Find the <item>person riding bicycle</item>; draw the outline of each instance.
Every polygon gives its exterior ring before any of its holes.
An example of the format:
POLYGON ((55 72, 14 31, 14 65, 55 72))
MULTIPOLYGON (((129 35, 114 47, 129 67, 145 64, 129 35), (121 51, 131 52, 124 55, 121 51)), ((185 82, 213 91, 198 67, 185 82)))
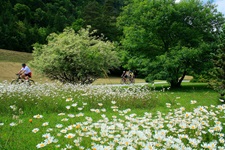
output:
POLYGON ((122 75, 121 76, 123 80, 123 82, 126 82, 128 77, 129 77, 129 71, 123 71, 122 75))
POLYGON ((29 67, 24 63, 23 62, 21 70, 17 73, 21 75, 19 76, 23 79, 28 80, 30 77, 31 79, 32 73, 29 67))
POLYGON ((134 78, 134 74, 133 71, 129 70, 129 76, 132 80, 134 78))

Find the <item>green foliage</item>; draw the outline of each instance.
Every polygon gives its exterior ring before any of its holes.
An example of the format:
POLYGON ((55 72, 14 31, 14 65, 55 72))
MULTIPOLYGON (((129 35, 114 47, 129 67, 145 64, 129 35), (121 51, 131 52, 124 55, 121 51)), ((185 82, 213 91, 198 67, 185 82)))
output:
POLYGON ((35 44, 33 54, 34 59, 32 63, 34 67, 49 78, 59 80, 63 82, 78 83, 91 83, 100 76, 107 75, 110 69, 115 68, 119 66, 119 58, 117 53, 115 50, 116 48, 112 42, 107 41, 103 41, 103 37, 92 36, 97 31, 90 32, 90 26, 86 29, 82 29, 76 34, 72 28, 66 28, 63 33, 58 34, 54 33, 48 36, 48 44, 44 45, 39 44, 35 44))
POLYGON ((37 43, 46 44, 46 38, 50 33, 57 32, 62 32, 65 27, 71 27, 78 31, 81 27, 85 27, 87 25, 91 25, 94 31, 96 29, 98 30, 97 34, 101 35, 102 33, 112 41, 117 40, 121 33, 116 26, 116 18, 119 14, 121 10, 120 8, 124 5, 124 0, 113 0, 95 1, 93 6, 93 0, 78 0, 74 1, 66 0, 62 1, 58 0, 45 1, 39 0, 16 0, 12 1, 6 0, 8 1, 1 1, 0 4, 0 47, 6 49, 29 52, 32 52, 32 45, 37 42, 37 43), (21 29, 16 27, 18 23, 25 26, 27 30, 19 30, 21 29), (45 29, 45 34, 40 34, 39 29, 45 29))
POLYGON ((124 49, 128 51, 128 59, 130 55, 132 60, 127 63, 133 63, 139 56, 139 60, 145 62, 144 60, 148 59, 150 63, 145 63, 142 68, 138 68, 144 75, 148 76, 147 80, 161 79, 165 79, 173 86, 180 86, 182 78, 188 73, 196 73, 200 74, 203 70, 206 70, 212 66, 210 59, 210 57, 214 47, 212 41, 216 41, 221 27, 225 20, 221 13, 217 12, 215 5, 208 3, 205 5, 197 0, 182 0, 178 4, 173 0, 165 0, 153 1, 145 0, 141 1, 133 0, 128 5, 124 7, 123 11, 118 18, 118 26, 123 30, 124 36, 121 42, 124 49))
POLYGON ((220 39, 217 51, 214 55, 213 60, 214 67, 211 73, 212 77, 212 80, 210 81, 210 85, 217 91, 220 93, 221 97, 221 98, 225 100, 225 67, 225 24, 223 27, 223 32, 220 36, 220 39))
POLYGON ((169 51, 171 52, 166 53, 163 55, 158 56, 155 61, 151 62, 150 63, 150 69, 149 67, 150 72, 151 72, 146 79, 149 83, 150 82, 156 79, 166 79, 168 83, 172 84, 171 85, 171 87, 178 87, 180 86, 183 79, 186 74, 186 72, 190 72, 191 70, 191 66, 198 63, 198 58, 200 51, 200 50, 192 48, 182 47, 183 48, 177 47, 172 50, 169 51))

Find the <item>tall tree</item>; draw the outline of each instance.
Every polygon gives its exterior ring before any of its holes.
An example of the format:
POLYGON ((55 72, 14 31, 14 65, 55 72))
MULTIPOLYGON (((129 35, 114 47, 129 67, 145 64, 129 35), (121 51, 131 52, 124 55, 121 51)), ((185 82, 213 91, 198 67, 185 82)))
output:
POLYGON ((141 1, 137 0, 132 0, 124 9, 120 16, 118 18, 118 26, 123 30, 124 38, 121 43, 124 49, 128 50, 130 59, 134 59, 141 58, 135 67, 146 75, 148 75, 147 80, 162 79, 166 79, 171 85, 171 87, 179 87, 185 75, 195 71, 196 65, 201 66, 204 62, 210 58, 210 52, 212 52, 210 43, 215 41, 221 27, 225 20, 221 13, 217 12, 215 5, 210 3, 204 4, 198 0, 182 0, 178 3, 173 0, 145 0, 141 1), (137 67, 140 63, 143 67, 144 63, 146 69, 137 67))
POLYGON ((220 35, 219 40, 218 48, 216 52, 213 56, 213 61, 214 67, 211 72, 212 78, 209 83, 213 88, 215 90, 219 93, 221 97, 220 97, 225 103, 225 24, 223 27, 223 33, 220 35))

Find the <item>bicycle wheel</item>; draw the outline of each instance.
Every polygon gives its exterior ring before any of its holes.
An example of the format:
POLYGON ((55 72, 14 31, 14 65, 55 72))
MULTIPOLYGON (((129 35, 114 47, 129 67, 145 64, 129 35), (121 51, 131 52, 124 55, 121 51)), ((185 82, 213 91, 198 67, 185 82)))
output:
POLYGON ((129 78, 129 84, 134 84, 135 81, 134 78, 129 78))
POLYGON ((132 78, 131 83, 134 84, 135 84, 135 78, 132 78))
POLYGON ((124 84, 125 83, 123 77, 122 79, 121 77, 120 84, 124 84))
POLYGON ((11 84, 18 84, 18 80, 16 79, 15 79, 11 81, 11 84))
POLYGON ((30 79, 29 79, 28 83, 29 81, 29 85, 34 85, 35 84, 34 80, 30 79))
POLYGON ((123 84, 127 84, 128 82, 129 81, 125 78, 122 78, 120 83, 123 84))

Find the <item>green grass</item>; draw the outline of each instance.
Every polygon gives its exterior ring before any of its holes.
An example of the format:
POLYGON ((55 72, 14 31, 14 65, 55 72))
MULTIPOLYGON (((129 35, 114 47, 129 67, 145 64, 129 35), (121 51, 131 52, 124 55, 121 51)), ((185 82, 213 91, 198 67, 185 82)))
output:
POLYGON ((5 62, 14 62, 25 63, 31 60, 32 60, 32 56, 31 53, 22 52, 7 50, 0 49, 0 61, 5 62))
MULTIPOLYGON (((109 127, 113 120, 115 124, 130 122, 131 121, 124 116, 134 116, 132 120, 135 121, 131 124, 139 124, 134 120, 143 118, 146 113, 151 113, 153 118, 151 119, 152 123, 158 120, 159 112, 164 116, 170 113, 174 113, 181 108, 184 107, 185 109, 183 113, 192 111, 194 119, 196 117, 194 112, 199 106, 203 106, 206 108, 211 108, 207 111, 214 111, 212 105, 216 107, 220 105, 216 92, 208 88, 207 84, 189 83, 185 83, 181 89, 169 89, 168 85, 164 84, 156 84, 155 88, 151 85, 141 86, 111 87, 106 87, 102 86, 96 87, 89 87, 71 86, 56 84, 41 84, 29 88, 20 86, 11 87, 11 85, 5 84, 1 84, 0 88, 1 88, 0 122, 5 124, 0 126, 0 148, 7 150, 16 149, 20 150, 27 149, 36 149, 36 145, 43 140, 42 136, 46 133, 49 133, 60 141, 55 144, 48 144, 45 149, 56 149, 54 145, 61 144, 61 148, 65 147, 65 144, 73 144, 74 146, 73 140, 65 139, 65 134, 59 132, 61 129, 56 128, 56 124, 63 124, 63 128, 73 125, 77 126, 79 122, 82 126, 67 132, 71 133, 75 133, 79 132, 85 134, 84 127, 91 128, 91 123, 97 123, 102 119, 102 124, 108 124, 109 127), (86 117, 93 118, 89 125, 82 124, 86 121, 86 117), (39 119, 33 117, 38 114, 43 115, 43 118, 39 119), (40 129, 36 134, 31 131, 36 128, 40 129), (16 126, 9 126, 13 122, 19 124, 16 126), (71 118, 67 116, 69 114, 75 115, 75 117, 71 118), (106 116, 107 120, 103 121, 102 115, 106 116), (165 105, 169 103, 172 106, 169 108, 165 105), (48 121, 48 126, 44 126, 42 125, 48 121), (67 117, 69 121, 61 121, 67 117), (29 123, 29 119, 33 119, 33 123, 29 123), (195 104, 191 104, 192 100, 197 102, 195 104), (66 113, 62 116, 59 116, 60 113, 66 113), (71 101, 65 101, 71 97, 71 101), (116 102, 116 104, 112 104, 112 100, 116 102), (72 108, 72 104, 76 104, 76 106, 72 108), (62 136, 56 136, 60 133, 62 136), (70 105, 70 109, 66 108, 70 105), (112 119, 117 116, 117 119, 112 119)), ((75 135, 83 139, 83 141, 79 143, 85 147, 91 147, 91 143, 94 142, 90 136, 75 135)), ((202 136, 202 142, 208 142, 212 140, 219 140, 213 135, 202 136)), ((196 135, 188 130, 187 131, 181 131, 193 138, 196 138, 196 135)), ((214 125, 213 117, 209 119, 211 127, 214 125)), ((219 117, 220 114, 215 115, 221 122, 225 120, 219 117)), ((173 132, 169 132, 170 135, 176 137, 173 132)), ((96 128, 94 132, 99 132, 101 130, 96 128)), ((168 129, 165 125, 163 129, 168 130, 168 129)), ((205 120, 204 115, 201 119, 205 120)), ((140 132, 142 129, 140 126, 139 128, 140 132)), ((224 115, 222 111, 220 115, 224 115)), ((225 133, 223 129, 221 133, 225 133)), ((98 133, 98 137, 102 134, 98 133)), ((201 148, 200 144, 197 148, 201 148)))

